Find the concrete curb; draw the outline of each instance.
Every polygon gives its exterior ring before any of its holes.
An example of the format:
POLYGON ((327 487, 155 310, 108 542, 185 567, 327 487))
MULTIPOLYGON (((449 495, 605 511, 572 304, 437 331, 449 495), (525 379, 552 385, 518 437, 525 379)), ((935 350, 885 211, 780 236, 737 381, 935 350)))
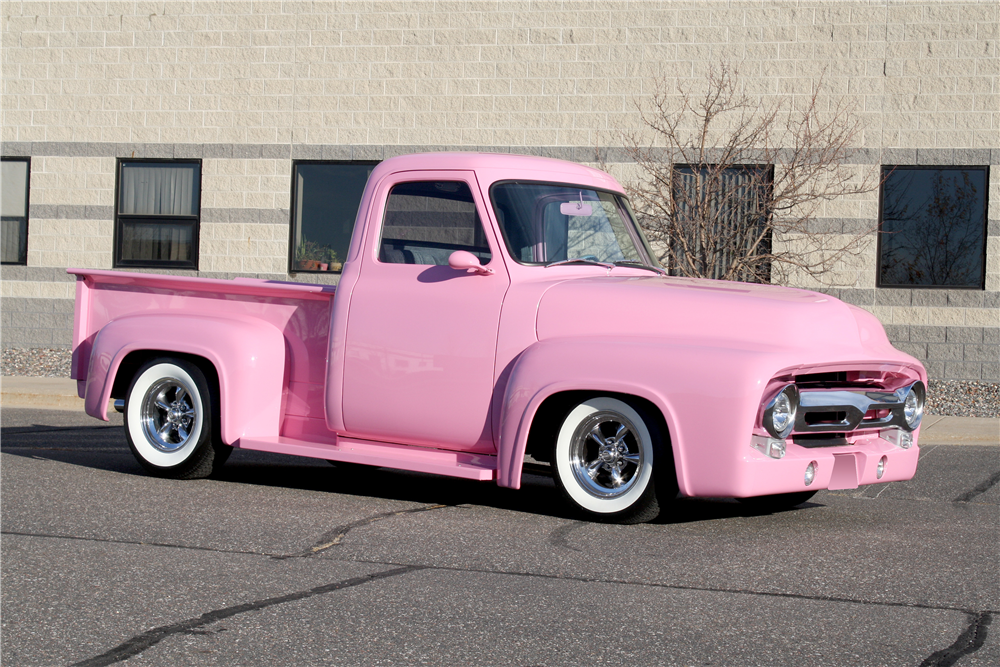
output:
MULTIPOLYGON (((0 407, 84 411, 84 401, 77 396, 76 381, 68 378, 22 377, 0 377, 0 407)), ((921 428, 920 446, 941 445, 961 445, 1000 446, 1000 418, 977 418, 927 415, 921 428)), ((109 403, 109 411, 114 409, 109 403)))
MULTIPOLYGON (((84 400, 78 397, 76 380, 64 378, 3 376, 0 380, 0 408, 21 408, 76 411, 84 412, 84 400)), ((113 409, 109 401, 109 411, 113 409)))

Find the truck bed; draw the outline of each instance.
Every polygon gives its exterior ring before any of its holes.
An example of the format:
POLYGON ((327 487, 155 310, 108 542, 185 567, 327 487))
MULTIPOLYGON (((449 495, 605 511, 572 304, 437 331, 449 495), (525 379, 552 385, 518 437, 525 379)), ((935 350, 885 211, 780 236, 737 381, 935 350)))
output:
MULTIPOLYGON (((77 269, 68 269, 69 273, 77 276, 76 309, 71 377, 77 380, 79 396, 83 397, 104 387, 112 360, 91 358, 97 333, 110 322, 147 315, 182 316, 190 323, 200 316, 253 324, 265 323, 280 332, 284 342, 284 349, 267 350, 267 354, 284 356, 284 382, 278 387, 260 387, 258 391, 281 392, 280 429, 288 416, 323 420, 323 390, 328 349, 331 311, 335 290, 333 286, 284 282, 244 278, 224 280, 153 274, 77 269)), ((197 338, 201 333, 195 325, 175 333, 180 338, 197 338)))

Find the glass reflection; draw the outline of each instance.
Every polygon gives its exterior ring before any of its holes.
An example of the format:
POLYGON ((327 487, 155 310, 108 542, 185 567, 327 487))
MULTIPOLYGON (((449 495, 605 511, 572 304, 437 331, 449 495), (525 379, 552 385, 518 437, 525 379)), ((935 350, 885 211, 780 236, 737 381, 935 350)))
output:
POLYGON ((986 168, 896 168, 887 172, 883 186, 882 219, 880 234, 880 286, 924 286, 983 287, 984 265, 986 168))

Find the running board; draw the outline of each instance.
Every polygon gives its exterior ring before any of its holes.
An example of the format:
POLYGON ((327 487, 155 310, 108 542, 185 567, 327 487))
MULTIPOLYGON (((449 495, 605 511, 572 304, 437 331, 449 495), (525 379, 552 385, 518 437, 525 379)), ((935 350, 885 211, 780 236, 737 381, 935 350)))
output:
POLYGON ((495 480, 497 476, 497 457, 491 456, 343 438, 338 438, 336 444, 325 444, 284 437, 252 438, 243 437, 236 444, 237 448, 347 462, 484 481, 495 480))

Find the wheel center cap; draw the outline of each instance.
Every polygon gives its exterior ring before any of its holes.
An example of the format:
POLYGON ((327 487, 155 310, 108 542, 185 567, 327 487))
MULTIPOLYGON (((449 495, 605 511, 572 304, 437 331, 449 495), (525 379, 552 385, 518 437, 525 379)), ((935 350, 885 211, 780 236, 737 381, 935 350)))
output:
POLYGON ((182 414, 180 410, 175 406, 171 406, 167 414, 167 419, 170 423, 175 424, 179 424, 182 418, 182 414))
POLYGON ((617 449, 613 446, 606 445, 600 448, 599 456, 602 461, 606 463, 614 463, 618 458, 618 454, 617 449))

